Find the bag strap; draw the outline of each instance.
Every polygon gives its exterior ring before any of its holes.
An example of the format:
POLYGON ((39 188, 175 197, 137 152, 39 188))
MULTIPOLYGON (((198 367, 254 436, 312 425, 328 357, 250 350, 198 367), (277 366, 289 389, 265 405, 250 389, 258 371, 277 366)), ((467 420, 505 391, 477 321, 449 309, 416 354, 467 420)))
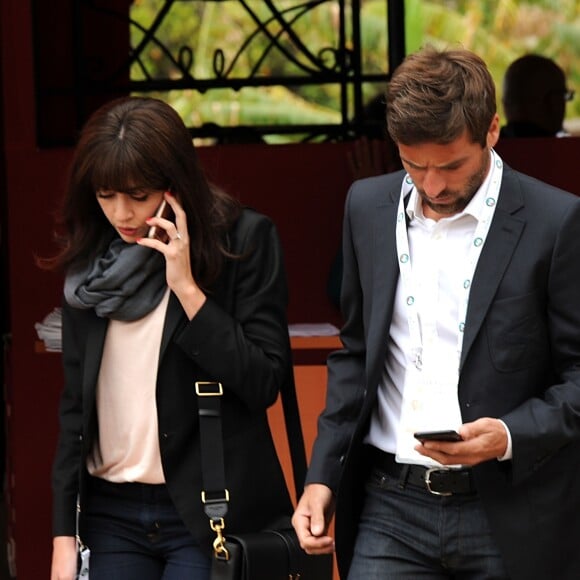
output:
POLYGON ((294 482, 296 501, 298 501, 303 493, 304 483, 306 477, 307 463, 303 433, 302 429, 296 392, 294 373, 291 365, 287 371, 285 380, 281 388, 281 399, 286 429, 285 429, 290 453, 294 482))
MULTIPOLYGON (((217 557, 229 558, 222 533, 225 526, 225 517, 228 511, 229 491, 226 486, 224 460, 222 423, 221 418, 221 398, 223 394, 223 388, 220 382, 197 381, 194 386, 198 400, 202 478, 203 487, 202 496, 204 510, 210 521, 210 526, 217 536, 214 542, 214 552, 217 557)), ((301 426, 295 386, 293 368, 289 365, 280 392, 286 429, 286 433, 291 459, 296 497, 297 501, 302 494, 307 465, 303 434, 301 426)))
POLYGON ((222 384, 218 382, 199 381, 195 383, 195 390, 198 401, 198 407, 200 439, 201 471, 203 488, 201 495, 204 511, 209 519, 211 529, 217 534, 213 544, 214 553, 217 558, 229 559, 229 554, 225 547, 225 539, 222 533, 225 527, 225 517, 228 511, 229 493, 225 483, 225 476, 221 411, 221 398, 223 394, 222 384))

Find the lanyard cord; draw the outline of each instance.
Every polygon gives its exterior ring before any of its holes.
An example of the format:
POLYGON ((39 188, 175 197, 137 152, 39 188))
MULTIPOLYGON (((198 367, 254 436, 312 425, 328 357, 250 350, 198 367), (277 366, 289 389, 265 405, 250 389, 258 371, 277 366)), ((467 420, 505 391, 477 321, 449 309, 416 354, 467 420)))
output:
MULTIPOLYGON (((457 366, 459 367, 471 284, 477 263, 489 231, 497 203, 503 171, 503 163, 500 157, 491 148, 491 175, 488 181, 485 196, 485 202, 481 217, 478 221, 468 253, 466 266, 461 289, 457 326, 457 366)), ((396 232, 397 253, 402 285, 407 307, 406 313, 414 357, 414 363, 418 369, 422 369, 423 340, 421 333, 419 310, 417 303, 417 285, 412 266, 405 213, 404 200, 415 186, 408 173, 403 180, 397 213, 396 232)))

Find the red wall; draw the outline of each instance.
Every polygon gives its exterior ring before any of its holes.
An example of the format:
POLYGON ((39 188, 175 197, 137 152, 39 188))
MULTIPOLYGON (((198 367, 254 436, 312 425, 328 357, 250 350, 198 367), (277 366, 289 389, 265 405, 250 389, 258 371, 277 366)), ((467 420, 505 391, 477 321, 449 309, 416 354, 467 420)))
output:
POLYGON ((350 179, 347 160, 347 144, 310 144, 306 145, 232 145, 199 149, 208 177, 245 202, 272 217, 278 226, 284 249, 290 289, 289 322, 339 322, 338 313, 326 297, 326 282, 331 263, 339 247, 343 205, 350 179))
MULTIPOLYGON (((18 577, 24 580, 47 577, 50 557, 50 490, 49 475, 56 435, 56 410, 61 381, 60 361, 58 355, 36 354, 34 323, 41 320, 60 300, 61 280, 59 276, 39 271, 34 264, 34 254, 51 254, 51 216, 61 192, 70 152, 66 149, 38 150, 35 140, 35 116, 31 17, 29 0, 0 0, 0 55, 3 68, 4 140, 8 218, 10 319, 12 332, 12 346, 8 354, 10 370, 7 382, 10 522, 10 535, 15 540, 18 577)), ((272 217, 278 225, 285 251, 291 296, 289 316, 291 322, 339 321, 337 314, 326 298, 326 279, 330 263, 339 244, 343 201, 350 181, 345 143, 297 146, 231 145, 199 151, 210 178, 247 203, 272 217)), ((502 142, 497 149, 512 165, 580 194, 575 172, 580 154, 580 141, 575 139, 502 142)))

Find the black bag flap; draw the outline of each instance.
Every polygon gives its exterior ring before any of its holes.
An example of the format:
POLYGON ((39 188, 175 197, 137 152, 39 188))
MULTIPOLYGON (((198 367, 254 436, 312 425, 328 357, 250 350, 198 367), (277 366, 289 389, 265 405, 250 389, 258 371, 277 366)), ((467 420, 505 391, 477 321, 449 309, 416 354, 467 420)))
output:
POLYGON ((318 556, 308 555, 301 549, 294 529, 264 530, 260 532, 243 534, 238 536, 233 535, 227 537, 226 548, 229 543, 237 544, 242 548, 243 556, 243 574, 241 578, 249 580, 286 580, 290 579, 311 580, 330 580, 332 576, 333 559, 331 554, 318 556))

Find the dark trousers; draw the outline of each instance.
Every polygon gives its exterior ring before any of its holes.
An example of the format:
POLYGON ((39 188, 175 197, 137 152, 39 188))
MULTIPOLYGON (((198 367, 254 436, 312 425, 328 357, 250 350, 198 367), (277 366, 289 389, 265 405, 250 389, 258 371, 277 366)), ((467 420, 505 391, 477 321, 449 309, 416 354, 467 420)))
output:
POLYGON ((473 493, 444 496, 432 495, 425 486, 411 485, 405 479, 405 469, 398 475, 389 474, 375 466, 372 470, 367 482, 365 499, 348 580, 509 580, 499 551, 492 534, 478 494, 473 493))
POLYGON ((81 538, 91 551, 90 562, 90 580, 209 580, 210 564, 209 554, 200 549, 178 515, 164 485, 152 485, 136 483, 115 484, 96 478, 91 478, 83 512, 81 538))

